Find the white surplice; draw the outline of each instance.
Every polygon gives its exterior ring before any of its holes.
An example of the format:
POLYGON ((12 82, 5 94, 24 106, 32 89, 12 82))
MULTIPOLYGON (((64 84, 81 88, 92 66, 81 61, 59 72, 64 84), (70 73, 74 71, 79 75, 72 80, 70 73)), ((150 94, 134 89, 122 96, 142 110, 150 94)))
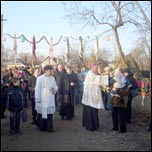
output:
POLYGON ((55 95, 51 92, 51 88, 54 88, 55 89, 55 93, 57 92, 58 88, 58 87, 56 83, 55 78, 52 76, 46 77, 48 76, 42 75, 38 77, 36 82, 35 93, 35 108, 37 111, 37 112, 42 114, 42 118, 47 119, 47 114, 53 114, 55 111, 55 95))
POLYGON ((86 105, 93 107, 97 109, 104 109, 104 105, 102 96, 101 91, 101 76, 99 75, 94 74, 93 72, 89 71, 85 79, 84 84, 84 89, 82 101, 83 104, 86 105))

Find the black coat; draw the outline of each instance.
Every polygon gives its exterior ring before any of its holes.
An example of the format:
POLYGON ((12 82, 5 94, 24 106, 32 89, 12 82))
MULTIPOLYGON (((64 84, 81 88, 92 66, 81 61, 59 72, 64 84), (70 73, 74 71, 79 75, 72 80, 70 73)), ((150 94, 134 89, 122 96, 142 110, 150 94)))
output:
POLYGON ((74 73, 73 73, 70 75, 69 76, 66 72, 62 74, 59 84, 59 88, 58 92, 60 96, 61 95, 63 98, 63 100, 66 104, 68 101, 70 95, 70 99, 72 100, 73 103, 74 101, 74 90, 78 85, 78 78, 76 74, 74 73), (75 86, 72 86, 70 85, 72 81, 73 82, 75 83, 75 86))
POLYGON ((23 108, 27 108, 27 102, 25 92, 20 86, 16 87, 14 86, 12 86, 4 90, 4 97, 8 98, 7 99, 8 109, 11 111, 21 111, 23 108))
POLYGON ((135 78, 132 76, 130 75, 126 77, 128 78, 128 79, 132 85, 129 90, 129 94, 128 99, 129 100, 131 101, 132 99, 131 90, 133 90, 137 88, 138 86, 137 82, 135 78))
POLYGON ((66 116, 66 119, 72 119, 74 116, 74 94, 75 90, 74 92, 75 87, 77 87, 78 83, 78 78, 76 74, 74 73, 73 73, 70 75, 69 76, 66 72, 62 74, 59 84, 59 92, 58 92, 61 98, 61 102, 60 113, 59 113, 62 117, 66 116), (70 86, 71 82, 75 83, 75 86, 70 86))
POLYGON ((9 87, 7 86, 3 83, 2 85, 1 83, 1 112, 5 112, 6 106, 7 106, 6 103, 6 96, 4 96, 5 90, 9 87))

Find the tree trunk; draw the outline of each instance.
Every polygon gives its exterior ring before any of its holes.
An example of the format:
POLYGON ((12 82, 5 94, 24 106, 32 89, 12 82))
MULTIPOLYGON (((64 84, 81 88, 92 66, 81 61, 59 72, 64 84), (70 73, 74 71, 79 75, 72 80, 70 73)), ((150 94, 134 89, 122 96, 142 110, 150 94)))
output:
POLYGON ((117 44, 118 49, 122 63, 123 62, 125 66, 124 68, 128 68, 129 67, 125 59, 121 46, 119 39, 118 32, 116 28, 113 28, 115 36, 115 40, 117 44))
POLYGON ((140 72, 140 69, 137 63, 134 58, 130 55, 129 56, 131 59, 133 63, 134 64, 137 71, 138 72, 140 72))

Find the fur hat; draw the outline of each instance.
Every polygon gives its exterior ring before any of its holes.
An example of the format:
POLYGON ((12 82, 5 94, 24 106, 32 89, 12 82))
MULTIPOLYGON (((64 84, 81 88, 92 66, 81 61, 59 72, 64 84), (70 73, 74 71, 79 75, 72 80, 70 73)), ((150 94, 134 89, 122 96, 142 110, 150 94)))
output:
POLYGON ((51 70, 53 69, 52 66, 48 65, 47 64, 44 68, 44 71, 51 70))

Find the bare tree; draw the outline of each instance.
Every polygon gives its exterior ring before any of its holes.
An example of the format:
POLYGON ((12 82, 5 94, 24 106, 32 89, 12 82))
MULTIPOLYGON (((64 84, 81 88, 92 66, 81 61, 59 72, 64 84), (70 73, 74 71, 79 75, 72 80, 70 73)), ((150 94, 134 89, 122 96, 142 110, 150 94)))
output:
POLYGON ((150 74, 150 78, 151 76, 151 2, 149 1, 139 1, 141 2, 136 1, 135 4, 137 7, 138 12, 138 16, 137 16, 137 12, 134 16, 132 16, 131 20, 137 25, 136 28, 135 34, 138 35, 139 35, 137 40, 136 41, 136 46, 134 50, 133 49, 131 54, 136 61, 138 65, 140 70, 149 70, 150 74), (138 18, 136 20, 135 17, 136 17, 138 18), (134 20, 133 18, 134 17, 134 20))
POLYGON ((143 47, 142 42, 141 45, 139 45, 134 49, 132 51, 130 54, 130 55, 136 62, 138 64, 139 70, 149 70, 150 66, 149 59, 150 61, 150 56, 146 56, 148 55, 144 53, 146 52, 145 49, 143 47))
MULTIPOLYGON (((113 1, 103 2, 105 1, 99 2, 99 5, 101 6, 101 11, 99 14, 93 5, 89 8, 90 7, 83 6, 82 2, 77 2, 79 1, 75 2, 64 3, 66 12, 66 17, 69 19, 70 23, 74 23, 75 25, 76 21, 80 24, 81 23, 83 23, 85 28, 87 25, 91 26, 100 25, 104 26, 104 25, 109 27, 109 29, 108 31, 112 30, 114 33, 115 39, 119 53, 121 59, 123 63, 127 68, 128 66, 128 65, 125 58, 122 47, 121 46, 119 38, 118 29, 126 24, 130 23, 136 26, 138 25, 142 26, 141 22, 144 19, 137 15, 138 7, 140 6, 135 5, 135 1, 113 1)), ((98 3, 98 2, 94 2, 94 3, 98 3)))
POLYGON ((103 48, 99 50, 99 58, 102 60, 109 61, 109 62, 113 60, 112 52, 107 50, 106 48, 103 48))
MULTIPOLYGON (((141 13, 143 16, 144 20, 145 20, 147 25, 150 31, 151 29, 151 22, 147 16, 144 10, 141 6, 139 2, 137 1, 135 1, 135 3, 138 7, 140 9, 141 13)), ((150 8, 151 7, 151 3, 149 3, 150 8)))
MULTIPOLYGON (((19 52, 18 57, 22 59, 22 60, 25 64, 30 65, 32 64, 32 54, 28 53, 20 53, 19 52)), ((39 56, 37 56, 37 64, 40 64, 43 59, 45 58, 44 55, 39 54, 39 56)))
POLYGON ((6 65, 9 63, 14 63, 15 59, 13 52, 14 51, 9 48, 5 48, 3 44, 2 46, 1 53, 1 65, 5 66, 6 65))

